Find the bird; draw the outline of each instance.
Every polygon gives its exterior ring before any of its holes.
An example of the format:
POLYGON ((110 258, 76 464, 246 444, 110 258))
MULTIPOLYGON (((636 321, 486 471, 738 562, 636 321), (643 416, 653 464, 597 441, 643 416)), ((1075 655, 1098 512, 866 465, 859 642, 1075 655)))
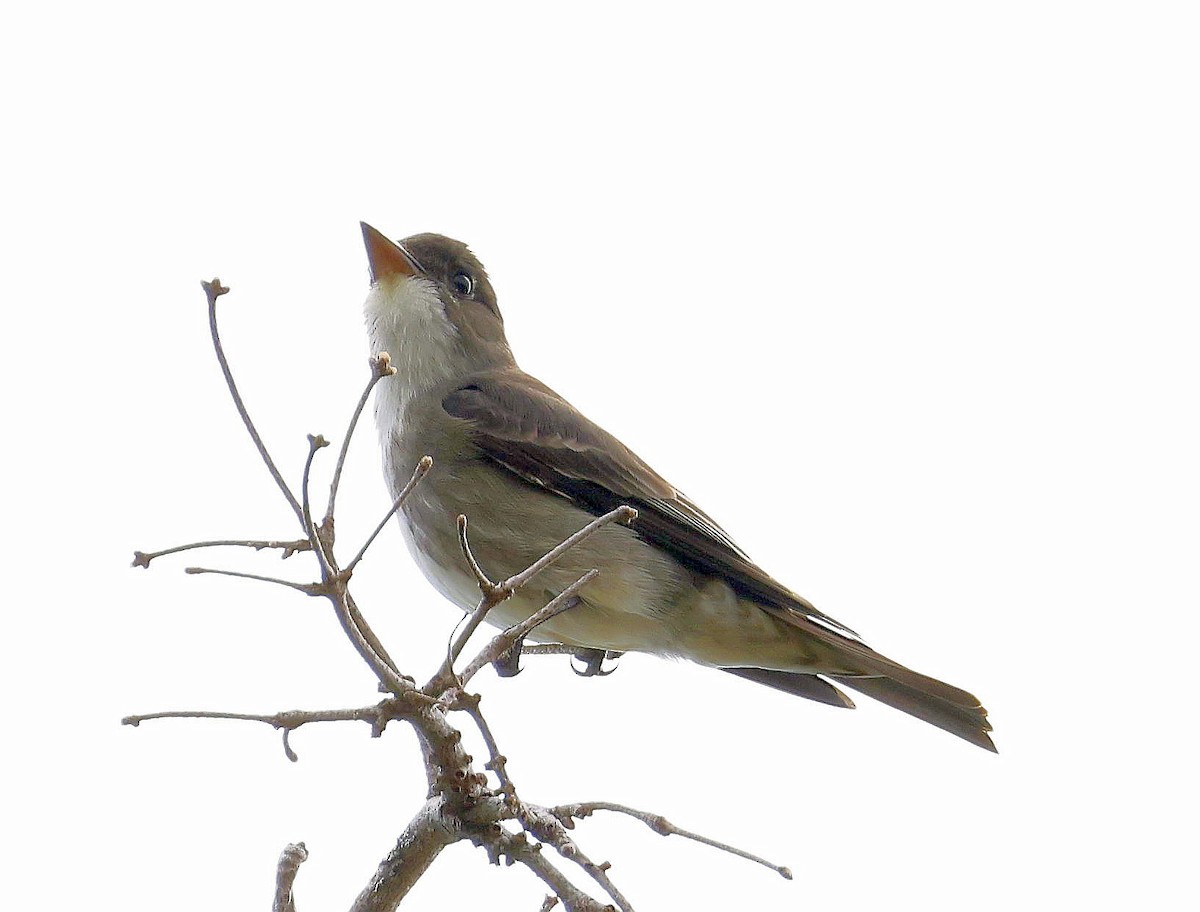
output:
POLYGON ((574 606, 532 631, 531 639, 560 644, 589 655, 632 652, 685 659, 824 704, 854 708, 845 686, 993 752, 987 712, 972 693, 914 671, 870 648, 856 632, 818 609, 760 568, 717 523, 618 439, 590 420, 555 391, 519 368, 510 348, 493 286, 483 266, 464 242, 428 232, 395 241, 362 222, 371 282, 363 310, 372 354, 388 353, 396 374, 376 389, 374 410, 388 488, 397 499, 422 457, 432 456, 432 466, 398 513, 406 546, 430 584, 465 612, 479 603, 480 587, 461 551, 457 517, 468 517, 472 554, 492 578, 506 578, 522 570, 598 516, 626 504, 638 512, 632 522, 604 525, 489 613, 488 622, 505 628, 526 619, 594 567, 600 573, 576 594, 574 606))

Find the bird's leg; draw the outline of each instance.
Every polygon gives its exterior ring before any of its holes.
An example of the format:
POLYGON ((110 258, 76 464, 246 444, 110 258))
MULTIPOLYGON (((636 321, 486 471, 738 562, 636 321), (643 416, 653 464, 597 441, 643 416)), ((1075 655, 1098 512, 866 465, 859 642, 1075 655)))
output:
MULTIPOLYGON (((519 673, 521 669, 519 663, 520 657, 525 649, 524 642, 526 636, 522 636, 514 642, 505 653, 492 662, 493 666, 500 677, 512 677, 519 673)), ((576 596, 570 596, 555 614, 560 614, 579 605, 581 600, 576 596)), ((542 647, 532 647, 530 651, 536 650, 541 651, 542 647)), ((526 635, 533 631, 529 630, 526 635)))
POLYGON ((585 648, 574 651, 573 657, 583 663, 583 669, 581 670, 572 665, 572 669, 577 675, 585 677, 600 676, 607 676, 617 669, 615 664, 607 670, 603 670, 603 664, 606 659, 618 659, 622 654, 621 652, 596 648, 585 648))

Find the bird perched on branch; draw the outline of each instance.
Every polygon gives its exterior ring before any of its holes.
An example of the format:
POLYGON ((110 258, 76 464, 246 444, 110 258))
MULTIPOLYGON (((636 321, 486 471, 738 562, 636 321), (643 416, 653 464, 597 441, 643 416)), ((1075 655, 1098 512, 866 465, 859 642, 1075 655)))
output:
POLYGON ((479 584, 461 555, 456 517, 469 517, 472 550, 487 571, 507 577, 524 569, 594 518, 624 504, 638 510, 630 525, 607 525, 572 549, 490 613, 487 620, 506 627, 526 619, 592 568, 601 572, 577 594, 578 604, 534 630, 535 638, 585 650, 634 651, 693 660, 787 692, 835 706, 854 706, 835 681, 994 752, 986 712, 972 694, 911 670, 868 647, 857 634, 772 578, 752 561, 712 519, 613 436, 589 420, 552 389, 519 369, 508 344, 496 297, 483 266, 463 243, 435 234, 417 234, 396 244, 366 224, 362 226, 373 281, 364 310, 373 353, 388 351, 398 374, 377 389, 375 412, 382 443, 386 479, 396 497, 423 455, 433 456, 433 468, 405 502, 400 517, 406 543, 430 583, 465 611, 479 602, 479 584))

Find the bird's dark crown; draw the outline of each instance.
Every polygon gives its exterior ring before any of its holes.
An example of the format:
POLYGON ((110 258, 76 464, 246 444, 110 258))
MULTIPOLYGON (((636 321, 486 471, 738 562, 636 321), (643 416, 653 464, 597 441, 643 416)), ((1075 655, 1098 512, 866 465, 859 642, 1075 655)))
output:
POLYGON ((470 299, 482 304, 499 316, 495 293, 483 265, 465 243, 436 233, 421 233, 404 239, 399 243, 415 261, 426 277, 450 294, 461 300, 470 299), (463 274, 470 280, 471 290, 469 294, 463 294, 456 286, 455 277, 463 274))

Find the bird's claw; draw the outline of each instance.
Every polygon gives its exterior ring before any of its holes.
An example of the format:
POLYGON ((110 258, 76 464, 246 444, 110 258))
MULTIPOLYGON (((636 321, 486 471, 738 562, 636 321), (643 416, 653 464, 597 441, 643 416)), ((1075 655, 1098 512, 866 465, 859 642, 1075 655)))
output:
POLYGON ((594 648, 585 648, 576 651, 572 657, 583 663, 582 671, 572 663, 572 670, 578 675, 583 677, 602 676, 608 676, 616 670, 616 664, 607 670, 603 670, 603 664, 606 659, 617 659, 623 654, 617 651, 594 648))
POLYGON ((521 672, 520 659, 524 641, 523 637, 515 642, 511 647, 492 662, 493 667, 499 677, 513 677, 521 672))

